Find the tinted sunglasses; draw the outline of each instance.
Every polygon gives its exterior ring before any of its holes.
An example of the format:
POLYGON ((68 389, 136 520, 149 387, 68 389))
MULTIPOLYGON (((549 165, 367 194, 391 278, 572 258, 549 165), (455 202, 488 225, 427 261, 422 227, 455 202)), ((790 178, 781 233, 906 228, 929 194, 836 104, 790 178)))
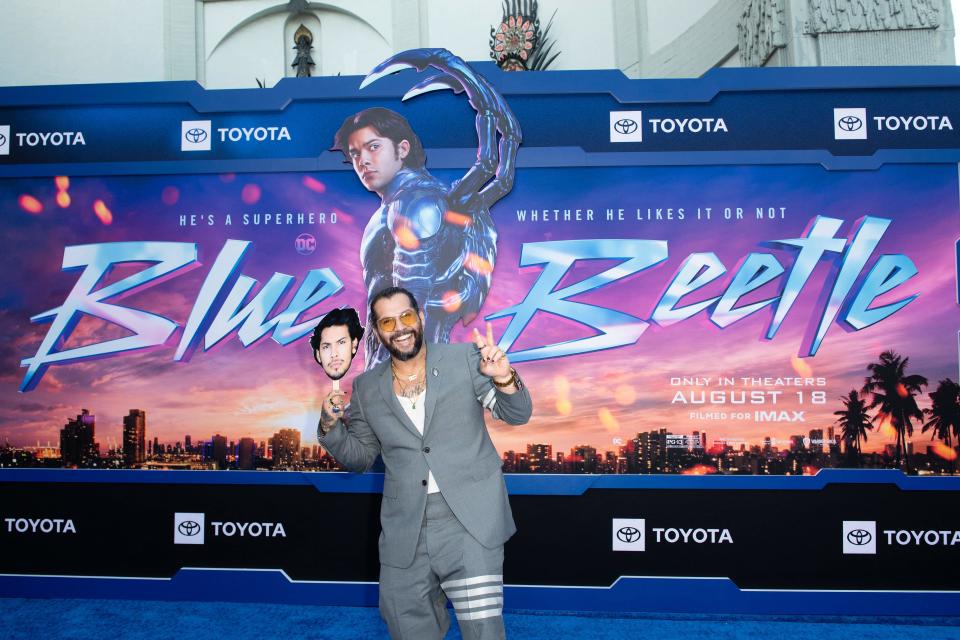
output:
POLYGON ((392 332, 396 330, 398 325, 398 319, 402 325, 406 327, 412 327, 416 326, 418 320, 417 315, 412 309, 408 309, 396 317, 385 317, 378 319, 377 324, 380 330, 386 332, 392 332))

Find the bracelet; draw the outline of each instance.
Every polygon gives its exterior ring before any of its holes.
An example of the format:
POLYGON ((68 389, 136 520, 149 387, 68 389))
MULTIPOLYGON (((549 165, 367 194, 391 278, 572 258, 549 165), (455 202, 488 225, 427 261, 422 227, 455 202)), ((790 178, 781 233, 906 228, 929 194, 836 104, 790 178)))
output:
POLYGON ((505 388, 515 384, 518 380, 517 371, 511 366, 510 373, 511 371, 511 376, 509 380, 505 382, 501 383, 491 378, 491 380, 496 387, 501 388, 505 388))

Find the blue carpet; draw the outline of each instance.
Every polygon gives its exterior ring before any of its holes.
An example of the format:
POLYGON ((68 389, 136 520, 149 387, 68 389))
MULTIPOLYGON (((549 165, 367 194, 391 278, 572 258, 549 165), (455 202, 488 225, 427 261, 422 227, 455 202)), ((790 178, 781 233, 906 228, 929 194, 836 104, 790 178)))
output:
MULTIPOLYGON (((212 602, 181 602, 61 599, 0 599, 0 638, 21 639, 57 639, 86 640, 218 638, 237 640, 272 638, 324 640, 349 640, 387 638, 386 630, 375 608, 338 607, 212 602)), ((663 640, 679 638, 709 638, 715 640, 767 638, 809 640, 874 640, 960 640, 960 617, 920 618, 805 617, 625 614, 621 615, 517 611, 504 615, 508 638, 513 639, 587 638, 591 640, 663 640)), ((447 640, 462 638, 454 623, 447 640)))

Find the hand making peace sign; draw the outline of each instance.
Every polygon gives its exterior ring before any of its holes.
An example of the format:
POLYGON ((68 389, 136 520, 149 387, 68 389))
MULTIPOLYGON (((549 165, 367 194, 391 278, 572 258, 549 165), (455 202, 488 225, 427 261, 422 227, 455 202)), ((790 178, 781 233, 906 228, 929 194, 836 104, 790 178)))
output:
POLYGON ((511 377, 511 367, 507 356, 497 345, 494 339, 491 322, 487 322, 485 339, 475 327, 473 331, 473 340, 480 353, 479 371, 484 375, 491 378, 496 382, 507 382, 511 377))

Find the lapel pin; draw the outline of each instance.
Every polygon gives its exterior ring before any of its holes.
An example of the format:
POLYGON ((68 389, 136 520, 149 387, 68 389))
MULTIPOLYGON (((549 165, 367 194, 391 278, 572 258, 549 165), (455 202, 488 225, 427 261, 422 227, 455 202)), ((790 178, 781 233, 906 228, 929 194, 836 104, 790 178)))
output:
POLYGON ((433 368, 432 370, 432 374, 434 377, 438 377, 439 376, 439 372, 437 368, 433 368))

